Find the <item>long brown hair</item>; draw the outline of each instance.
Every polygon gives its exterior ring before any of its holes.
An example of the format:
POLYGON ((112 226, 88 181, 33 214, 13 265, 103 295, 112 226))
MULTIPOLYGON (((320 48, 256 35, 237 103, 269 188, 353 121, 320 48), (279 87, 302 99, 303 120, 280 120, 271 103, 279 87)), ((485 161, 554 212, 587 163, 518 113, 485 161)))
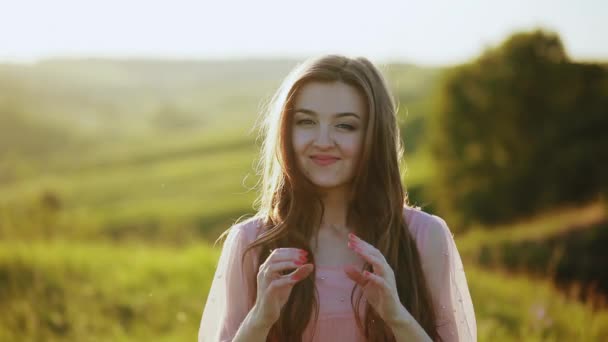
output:
MULTIPOLYGON (((263 114, 260 128, 263 141, 261 157, 258 166, 260 192, 255 204, 258 208, 256 216, 262 219, 260 235, 245 250, 242 257, 253 248, 260 247, 258 265, 262 264, 275 247, 293 247, 308 250, 310 263, 316 262, 309 243, 321 221, 324 209, 320 194, 297 166, 292 145, 293 106, 299 90, 309 82, 342 82, 355 87, 365 100, 368 116, 363 147, 351 189, 346 224, 359 236, 380 250, 394 271, 400 301, 433 340, 439 340, 432 301, 421 266, 419 252, 403 217, 404 207, 407 203, 407 195, 402 186, 399 167, 403 152, 396 115, 395 102, 380 71, 366 57, 350 58, 339 55, 326 55, 308 59, 294 68, 281 85, 263 114)), ((316 323, 318 316, 318 296, 314 282, 316 269, 310 276, 296 284, 278 319, 268 334, 267 341, 300 341, 314 310, 316 323)), ((359 309, 362 293, 355 298, 356 284, 351 293, 351 303, 356 313, 356 320, 368 341, 395 341, 392 331, 368 303, 365 307, 365 320, 361 318, 359 309)), ((372 271, 371 264, 365 263, 364 269, 372 271)))

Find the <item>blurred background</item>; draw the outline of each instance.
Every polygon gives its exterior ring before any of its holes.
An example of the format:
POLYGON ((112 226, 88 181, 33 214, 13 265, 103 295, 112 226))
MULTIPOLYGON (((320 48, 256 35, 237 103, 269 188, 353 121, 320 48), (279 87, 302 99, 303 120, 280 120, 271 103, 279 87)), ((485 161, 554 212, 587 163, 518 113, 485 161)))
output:
POLYGON ((479 341, 608 341, 608 247, 608 40, 607 1, 416 2, 412 1, 224 1, 56 1, 2 2, 0 18, 0 341, 194 341, 221 245, 212 246, 219 234, 244 215, 252 215, 258 177, 254 171, 259 145, 253 125, 288 71, 309 56, 330 53, 367 57, 381 67, 399 104, 399 120, 406 151, 402 177, 412 203, 447 220, 462 257, 476 312, 479 341))

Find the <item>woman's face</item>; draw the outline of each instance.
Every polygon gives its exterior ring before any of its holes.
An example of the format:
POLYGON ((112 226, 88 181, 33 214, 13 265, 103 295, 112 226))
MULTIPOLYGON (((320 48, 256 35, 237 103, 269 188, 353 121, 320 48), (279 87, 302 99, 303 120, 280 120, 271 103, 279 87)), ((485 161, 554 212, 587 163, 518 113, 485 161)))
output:
POLYGON ((292 133, 293 146, 298 167, 307 177, 314 184, 321 188, 329 189, 347 185, 352 181, 361 151, 367 119, 367 113, 364 100, 354 87, 342 82, 325 83, 317 82, 311 82, 301 88, 295 100, 292 133))

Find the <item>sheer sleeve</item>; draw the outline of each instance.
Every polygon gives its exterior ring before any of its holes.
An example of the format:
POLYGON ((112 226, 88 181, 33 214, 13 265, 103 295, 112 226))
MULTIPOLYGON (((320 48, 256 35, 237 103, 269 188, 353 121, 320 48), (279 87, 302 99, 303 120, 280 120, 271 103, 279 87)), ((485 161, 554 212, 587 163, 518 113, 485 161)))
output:
POLYGON ((466 341, 476 341, 477 333, 475 313, 462 262, 451 232, 446 223, 441 217, 429 216, 429 221, 424 233, 424 241, 421 250, 422 262, 428 285, 430 289, 437 320, 439 334, 444 341, 455 341, 459 342, 466 341))
POLYGON ((198 342, 218 342, 231 341, 236 333, 240 325, 254 304, 255 298, 255 263, 257 263, 257 252, 247 253, 244 265, 241 261, 241 256, 245 249, 252 240, 253 228, 250 223, 246 224, 242 223, 231 227, 223 246, 201 319, 198 335, 198 342))

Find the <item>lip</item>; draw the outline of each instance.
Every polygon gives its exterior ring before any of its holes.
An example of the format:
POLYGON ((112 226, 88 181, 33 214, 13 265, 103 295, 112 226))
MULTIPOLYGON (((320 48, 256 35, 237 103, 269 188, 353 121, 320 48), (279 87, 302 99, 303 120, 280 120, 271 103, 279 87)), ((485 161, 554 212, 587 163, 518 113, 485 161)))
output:
POLYGON ((312 161, 317 164, 323 166, 329 165, 334 163, 338 161, 340 159, 338 158, 330 156, 316 155, 315 156, 311 156, 312 161))

